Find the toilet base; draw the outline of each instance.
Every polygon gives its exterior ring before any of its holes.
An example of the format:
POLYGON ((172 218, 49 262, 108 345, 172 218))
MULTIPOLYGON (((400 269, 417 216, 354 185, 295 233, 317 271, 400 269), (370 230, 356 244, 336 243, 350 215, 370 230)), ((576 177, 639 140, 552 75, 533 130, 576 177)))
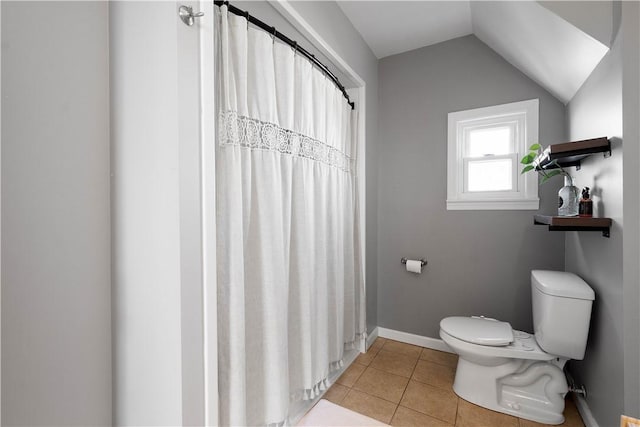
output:
POLYGON ((563 424, 564 398, 569 389, 561 367, 566 361, 539 361, 516 359, 510 359, 506 363, 496 366, 479 365, 459 357, 453 388, 458 396, 470 402, 495 411, 546 424, 563 424))

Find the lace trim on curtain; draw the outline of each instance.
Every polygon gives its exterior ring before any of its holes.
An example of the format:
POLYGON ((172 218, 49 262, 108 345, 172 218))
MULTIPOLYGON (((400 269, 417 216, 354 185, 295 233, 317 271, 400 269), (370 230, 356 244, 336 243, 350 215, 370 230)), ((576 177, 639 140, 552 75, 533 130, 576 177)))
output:
POLYGON ((240 115, 233 111, 224 111, 219 113, 219 145, 224 146, 238 146, 253 149, 275 151, 294 156, 318 161, 346 172, 352 172, 353 159, 341 151, 321 141, 279 126, 273 123, 263 121, 240 115))

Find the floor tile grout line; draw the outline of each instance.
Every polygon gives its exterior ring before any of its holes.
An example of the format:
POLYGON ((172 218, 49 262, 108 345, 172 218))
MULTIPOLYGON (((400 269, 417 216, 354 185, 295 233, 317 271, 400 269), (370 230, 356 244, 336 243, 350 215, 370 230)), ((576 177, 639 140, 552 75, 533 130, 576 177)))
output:
POLYGON ((392 417, 390 422, 393 421, 393 417, 394 418, 397 411, 401 404, 407 389, 417 365, 418 359, 415 363, 410 377, 409 378, 403 390, 402 394, 398 403, 394 411, 394 413, 392 417))
MULTIPOLYGON (((395 403, 381 397, 373 395, 363 391, 358 390, 351 388, 349 388, 349 392, 346 393, 342 400, 340 404, 338 404, 338 405, 347 409, 354 410, 347 407, 342 405, 346 397, 349 393, 350 391, 354 391, 360 393, 382 400, 386 402, 393 403, 395 406, 394 411, 389 422, 390 423, 393 419, 398 408, 399 404, 395 404, 395 403)), ((372 418, 374 418, 369 415, 361 413, 363 415, 368 416, 372 418)), ((360 413, 360 412, 353 410, 358 413, 360 413)))
POLYGON ((391 424, 400 405, 398 404, 397 404, 394 409, 394 411, 388 423, 388 424, 392 425, 391 424))
POLYGON ((418 363, 419 359, 419 355, 418 354, 418 358, 414 363, 414 365, 410 376, 403 390, 402 394, 398 403, 391 418, 390 423, 392 422, 403 399, 409 384, 412 378, 418 363))
MULTIPOLYGON (((372 366, 373 362, 378 355, 384 348, 388 339, 376 352, 369 364, 365 368, 360 374, 353 384, 354 387, 360 378, 369 368, 376 371, 397 376, 403 378, 407 379, 407 383, 405 385, 401 396, 399 401, 395 402, 388 400, 383 397, 374 395, 362 390, 353 389, 364 394, 386 401, 395 405, 394 411, 389 422, 391 422, 403 397, 409 382, 411 378, 407 378, 403 376, 380 369, 378 369, 372 366)), ((414 366, 412 370, 412 376, 419 359, 419 353, 418 357, 414 363, 414 366)), ((393 354, 397 354, 404 355, 404 354, 387 350, 386 351, 393 354)))
POLYGON ((367 367, 374 370, 380 372, 387 374, 394 375, 408 380, 403 390, 403 394, 402 394, 399 402, 397 403, 380 396, 377 396, 373 394, 368 393, 368 392, 363 390, 355 389, 354 390, 368 395, 374 397, 384 400, 384 401, 392 403, 398 405, 404 395, 404 391, 405 391, 407 386, 410 379, 399 375, 390 373, 373 367, 367 367))
MULTIPOLYGON (((395 406, 393 415, 390 422, 392 421, 403 399, 409 384, 413 377, 419 361, 422 360, 426 362, 431 362, 439 366, 450 368, 448 367, 450 366, 428 360, 421 359, 422 351, 425 347, 414 346, 420 348, 417 359, 415 360, 411 375, 403 389, 402 394, 398 403, 386 399, 382 397, 371 394, 364 391, 353 389, 369 396, 375 397, 394 404, 395 406)), ((386 343, 393 340, 387 340, 379 350, 364 371, 359 375, 353 385, 355 386, 355 384, 368 368, 370 368, 376 371, 394 375, 399 377, 406 378, 400 375, 370 366, 375 358, 383 350, 386 343)), ((456 401, 456 414, 454 418, 454 425, 457 420, 457 416, 459 397, 456 401)), ((389 350, 385 351, 397 355, 408 356, 406 354, 389 350)), ((445 423, 449 423, 445 420, 439 419, 438 417, 433 417, 445 423)), ((428 384, 427 385, 441 390, 441 388, 428 384)), ((418 383, 423 384, 421 381, 415 381, 418 383)), ((422 413, 420 410, 416 412, 422 413)), ((428 416, 428 414, 423 414, 428 416)))
POLYGON ((368 393, 365 391, 363 391, 355 389, 350 389, 356 392, 364 394, 368 396, 376 398, 382 400, 386 402, 391 403, 397 406, 399 406, 399 404, 381 397, 368 393))
MULTIPOLYGON (((421 352, 422 354, 422 347, 412 344, 404 343, 399 341, 388 339, 387 338, 380 350, 383 350, 387 343, 392 342, 398 343, 401 344, 412 347, 415 347, 420 349, 420 353, 418 355, 418 360, 420 357, 421 352)), ((386 351, 407 356, 409 356, 410 355, 404 353, 387 349, 386 350, 386 351)))
POLYGON ((414 363, 414 365, 410 376, 403 390, 403 392, 400 398, 400 400, 394 411, 394 413, 392 417, 390 422, 392 422, 396 414, 399 407, 400 407, 407 390, 410 382, 411 382, 419 361, 420 361, 420 354, 422 353, 422 349, 419 355, 418 354, 418 358, 414 363))
POLYGON ((456 400, 456 413, 454 419, 454 424, 452 425, 456 426, 458 423, 458 415, 460 400, 460 399, 456 394, 457 399, 456 400))
MULTIPOLYGON (((400 374, 396 372, 392 372, 389 370, 387 370, 373 366, 373 364, 375 360, 375 357, 370 364, 369 367, 370 367, 379 371, 385 372, 394 375, 399 376, 404 378, 408 378, 410 379, 414 372, 416 367, 419 360, 420 359, 413 361, 413 365, 411 373, 407 376, 400 374)), ((401 355, 398 353, 391 353, 395 355, 401 355)))
MULTIPOLYGON (((454 417, 453 427, 457 424, 457 419, 459 400, 460 400, 458 396, 456 394, 456 413, 454 417)), ((412 380, 420 384, 424 384, 431 387, 441 390, 445 390, 441 388, 430 384, 424 383, 420 382, 422 381, 413 380, 413 372, 410 381, 412 380)), ((448 421, 442 419, 429 414, 424 414, 435 419, 437 419, 449 425, 448 421)), ((446 365, 438 364, 438 366, 444 366, 446 365)), ((416 363, 416 367, 414 369, 414 373, 417 366, 417 361, 416 363)), ((416 411, 421 413, 423 413, 420 411, 416 411)), ((423 359, 419 359, 418 361, 422 360, 423 359)), ((426 360, 424 360, 428 362, 430 361, 426 360)), ((407 387, 408 389, 408 385, 407 383, 407 387)), ((425 349, 424 346, 423 349, 425 349)), ((404 398, 404 393, 403 396, 404 398)))
POLYGON ((351 387, 349 388, 353 388, 353 386, 360 378, 369 367, 364 365, 360 365, 365 367, 364 368, 360 373, 355 379, 351 387))
POLYGON ((452 367, 446 364, 440 363, 425 359, 417 359, 424 362, 426 362, 436 364, 436 365, 446 367, 452 369, 457 369, 454 367, 452 367))
POLYGON ((438 366, 442 366, 453 369, 457 369, 455 368, 457 367, 453 366, 448 365, 450 364, 442 363, 428 359, 419 358, 419 360, 430 363, 437 364, 438 366))

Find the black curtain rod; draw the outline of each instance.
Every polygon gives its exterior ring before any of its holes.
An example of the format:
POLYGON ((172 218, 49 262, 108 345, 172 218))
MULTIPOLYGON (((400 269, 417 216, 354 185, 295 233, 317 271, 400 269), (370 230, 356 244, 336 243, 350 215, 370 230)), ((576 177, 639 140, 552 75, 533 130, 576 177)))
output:
POLYGON ((214 5, 219 6, 228 5, 228 11, 236 15, 244 17, 251 23, 272 35, 290 46, 307 58, 330 78, 340 90, 353 110, 355 107, 355 103, 351 101, 349 96, 346 91, 345 87, 341 84, 338 78, 322 63, 312 54, 300 46, 296 41, 292 40, 280 32, 274 27, 268 25, 262 21, 250 15, 249 12, 242 10, 230 4, 229 1, 223 0, 214 0, 214 5))

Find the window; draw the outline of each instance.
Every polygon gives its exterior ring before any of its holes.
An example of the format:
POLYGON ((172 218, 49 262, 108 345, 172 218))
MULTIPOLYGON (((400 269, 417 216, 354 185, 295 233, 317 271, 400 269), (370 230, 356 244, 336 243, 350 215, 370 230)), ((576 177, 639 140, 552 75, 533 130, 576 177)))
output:
POLYGON ((528 150, 529 146, 538 142, 538 99, 450 113, 448 117, 448 177, 447 210, 535 210, 539 209, 538 188, 538 181, 536 173, 521 174, 519 160, 528 150))

